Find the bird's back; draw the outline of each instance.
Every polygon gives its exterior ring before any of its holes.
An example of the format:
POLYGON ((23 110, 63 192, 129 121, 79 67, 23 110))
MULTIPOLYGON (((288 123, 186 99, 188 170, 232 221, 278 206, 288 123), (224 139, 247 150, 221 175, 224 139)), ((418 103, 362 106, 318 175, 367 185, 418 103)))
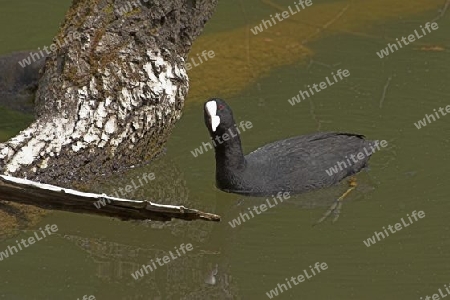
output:
POLYGON ((236 172, 234 181, 240 183, 233 191, 240 190, 242 194, 265 195, 273 194, 282 191, 289 191, 293 193, 298 193, 335 184, 346 177, 356 173, 365 167, 372 151, 373 142, 365 140, 362 135, 344 133, 326 132, 295 137, 270 143, 246 155, 246 168, 236 172), (361 159, 357 159, 358 153, 363 153, 364 157, 360 155, 361 159))

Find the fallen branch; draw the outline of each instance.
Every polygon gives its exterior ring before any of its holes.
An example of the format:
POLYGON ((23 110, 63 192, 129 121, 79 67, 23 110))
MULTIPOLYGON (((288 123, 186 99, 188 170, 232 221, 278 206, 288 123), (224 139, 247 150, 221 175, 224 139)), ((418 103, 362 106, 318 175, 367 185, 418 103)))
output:
POLYGON ((4 175, 0 175, 0 200, 15 202, 23 204, 31 205, 46 209, 50 209, 107 216, 118 218, 122 220, 146 220, 169 221, 173 218, 188 220, 194 220, 198 219, 210 221, 220 221, 220 216, 181 206, 167 205, 163 205, 144 200, 132 200, 110 197, 105 194, 86 193, 74 190, 47 184, 43 184, 33 181, 4 175), (99 209, 93 204, 100 200, 108 204, 99 209))

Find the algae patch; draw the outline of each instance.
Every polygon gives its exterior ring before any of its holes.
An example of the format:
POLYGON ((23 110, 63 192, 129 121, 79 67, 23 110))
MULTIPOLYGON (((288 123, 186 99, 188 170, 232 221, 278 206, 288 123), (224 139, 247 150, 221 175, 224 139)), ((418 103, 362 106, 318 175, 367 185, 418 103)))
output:
MULTIPOLYGON (((188 72, 191 84, 188 103, 202 101, 212 96, 229 97, 237 94, 261 77, 265 76, 272 70, 279 67, 297 63, 306 63, 308 58, 314 56, 314 51, 307 46, 312 42, 336 34, 347 34, 370 38, 380 41, 389 41, 383 36, 373 36, 363 31, 369 31, 370 27, 397 18, 404 18, 431 10, 441 8, 443 4, 441 0, 372 0, 368 1, 346 1, 322 4, 313 1, 313 6, 282 21, 256 35, 249 30, 258 24, 251 24, 238 29, 199 37, 194 44, 190 52, 193 57, 204 50, 214 50, 216 57, 188 72)), ((268 5, 272 8, 274 13, 287 9, 287 7, 282 7, 269 0, 263 0, 264 4, 268 5)))

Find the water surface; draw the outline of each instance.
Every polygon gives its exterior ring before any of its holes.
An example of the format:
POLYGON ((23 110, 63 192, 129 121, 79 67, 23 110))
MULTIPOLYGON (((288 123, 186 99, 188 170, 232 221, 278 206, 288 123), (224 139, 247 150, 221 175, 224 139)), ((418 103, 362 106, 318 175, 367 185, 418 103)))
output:
MULTIPOLYGON (((439 30, 381 60, 375 53, 397 38, 413 33, 414 29, 437 17, 445 3, 430 8, 430 2, 423 1, 424 10, 406 11, 399 17, 388 17, 389 7, 380 8, 369 0, 365 12, 379 18, 355 30, 351 15, 342 15, 342 23, 336 22, 334 26, 365 34, 337 32, 320 35, 304 45, 309 51, 307 56, 294 57, 298 52, 282 53, 293 57, 253 61, 248 70, 263 70, 248 76, 242 88, 226 91, 202 88, 202 72, 208 72, 208 62, 192 70, 192 88, 184 113, 167 145, 167 154, 155 163, 92 185, 92 190, 108 193, 125 186, 144 172, 154 172, 156 179, 129 194, 129 198, 149 199, 162 203, 180 204, 220 214, 224 220, 220 223, 174 221, 169 223, 151 222, 126 222, 93 216, 54 212, 43 218, 39 225, 58 224, 58 233, 0 262, 0 295, 5 299, 75 299, 94 294, 97 299, 267 299, 266 293, 292 276, 297 276, 316 262, 326 262, 329 269, 279 295, 276 299, 416 299, 433 294, 450 281, 449 252, 448 197, 450 190, 447 180, 450 117, 443 117, 419 130, 413 124, 440 107, 449 105, 449 21, 448 13, 438 19, 439 30), (211 96, 225 96, 238 120, 251 121, 254 127, 242 134, 245 153, 273 140, 319 131, 357 132, 373 139, 386 140, 389 145, 371 158, 370 169, 358 176, 359 187, 345 201, 339 221, 333 224, 329 220, 316 227, 311 226, 347 187, 346 182, 328 189, 296 196, 235 228, 227 223, 254 205, 264 203, 264 198, 247 198, 218 191, 214 185, 214 155, 211 150, 195 158, 190 152, 209 139, 203 121, 202 102, 211 96), (287 102, 307 85, 320 82, 339 68, 350 70, 350 77, 293 106, 287 102), (194 245, 192 251, 136 281, 130 275, 152 259, 160 258, 183 243, 194 245), (383 228, 399 222, 414 210, 425 212, 426 217, 367 248, 362 242, 383 228), (215 273, 215 285, 205 283, 206 277, 210 283, 215 273)), ((20 5, 10 0, 0 4, 2 40, 0 53, 38 48, 49 44, 70 2, 47 0, 38 4, 20 5)), ((204 34, 204 40, 253 25, 277 11, 270 1, 222 1, 204 34)), ((4 141, 31 121, 32 117, 0 108, 0 139, 4 141)), ((0 251, 35 232, 38 226, 23 230, 16 236, 0 240, 0 251)), ((215 73, 218 81, 232 80, 228 65, 221 63, 215 73)), ((265 48, 249 49, 263 54, 282 47, 267 39, 265 48)), ((340 1, 323 1, 314 4, 318 10, 320 5, 341 5, 340 1)), ((279 0, 276 5, 286 7, 292 3, 279 0)), ((238 64, 247 58, 243 55, 236 58, 238 64)), ((298 24, 298 36, 302 35, 303 26, 298 24)), ((346 1, 341 6, 362 3, 346 1)), ((208 51, 214 44, 205 42, 208 51)), ((338 14, 337 10, 328 12, 331 16, 338 14)), ((242 71, 235 68, 236 77, 242 71)))

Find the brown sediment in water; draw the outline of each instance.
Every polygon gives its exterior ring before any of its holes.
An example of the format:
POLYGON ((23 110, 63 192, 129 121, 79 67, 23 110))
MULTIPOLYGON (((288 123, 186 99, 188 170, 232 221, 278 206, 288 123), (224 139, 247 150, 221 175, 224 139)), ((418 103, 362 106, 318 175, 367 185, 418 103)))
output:
POLYGON ((46 211, 42 209, 33 206, 23 205, 18 204, 4 201, 0 201, 0 218, 1 222, 0 231, 0 239, 4 239, 18 233, 19 230, 23 229, 27 229, 31 227, 36 226, 45 214, 46 216, 46 211))
MULTIPOLYGON (((192 57, 205 50, 211 50, 215 51, 215 57, 188 71, 191 85, 187 103, 201 101, 212 96, 229 97, 237 94, 261 77, 265 76, 275 68, 297 63, 304 63, 315 54, 308 46, 309 43, 331 35, 342 34, 360 36, 364 38, 372 38, 376 41, 388 42, 395 41, 395 37, 388 38, 381 36, 371 35, 363 31, 369 31, 371 26, 435 9, 441 8, 444 3, 440 0, 372 0, 356 2, 346 1, 322 4, 315 3, 311 6, 270 27, 255 36, 249 29, 259 24, 253 24, 226 32, 198 37, 190 53, 192 57)), ((274 13, 289 9, 278 5, 269 0, 262 1, 273 8, 274 13)), ((270 20, 268 15, 264 20, 270 20)))

